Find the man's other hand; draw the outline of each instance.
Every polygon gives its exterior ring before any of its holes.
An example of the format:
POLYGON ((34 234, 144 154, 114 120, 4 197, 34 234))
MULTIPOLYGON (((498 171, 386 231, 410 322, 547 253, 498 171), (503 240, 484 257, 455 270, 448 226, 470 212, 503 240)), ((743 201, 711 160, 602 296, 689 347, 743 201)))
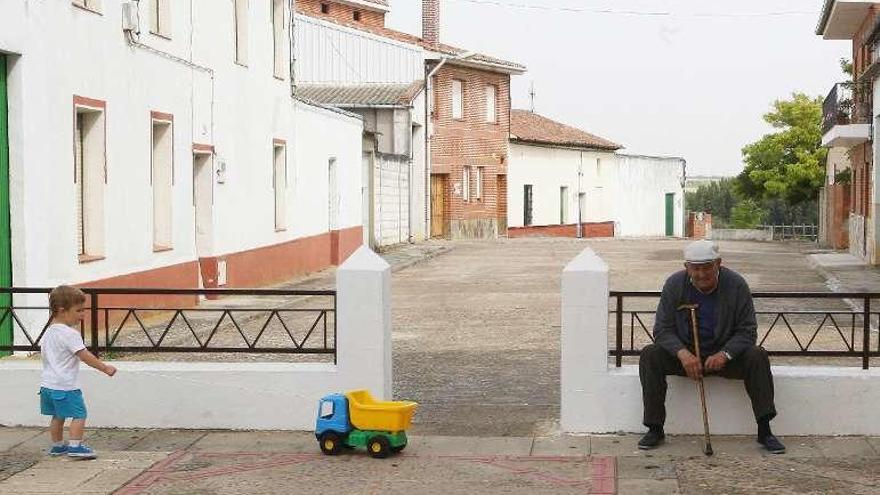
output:
POLYGON ((688 377, 694 380, 696 380, 702 377, 702 367, 700 361, 692 353, 685 349, 683 349, 678 352, 677 356, 681 363, 688 377))
POLYGON ((706 359, 705 365, 705 369, 710 372, 714 372, 722 370, 726 365, 728 360, 723 352, 719 352, 706 359))

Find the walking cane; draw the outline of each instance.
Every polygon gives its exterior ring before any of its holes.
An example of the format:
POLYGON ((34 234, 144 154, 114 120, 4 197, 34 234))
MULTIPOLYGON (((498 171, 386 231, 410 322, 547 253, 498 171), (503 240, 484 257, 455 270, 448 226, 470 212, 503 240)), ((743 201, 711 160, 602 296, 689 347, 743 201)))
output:
MULTIPOLYGON (((702 414, 704 430, 704 447, 703 451, 706 456, 713 456, 713 451, 710 438, 708 416, 703 377, 701 376, 697 381, 697 387, 699 392, 702 409, 702 414)), ((685 309, 689 310, 692 329, 693 339, 696 357, 702 368, 703 364, 700 352, 699 333, 697 322, 696 311, 699 305, 693 304, 685 304, 678 307, 681 309, 685 309)))

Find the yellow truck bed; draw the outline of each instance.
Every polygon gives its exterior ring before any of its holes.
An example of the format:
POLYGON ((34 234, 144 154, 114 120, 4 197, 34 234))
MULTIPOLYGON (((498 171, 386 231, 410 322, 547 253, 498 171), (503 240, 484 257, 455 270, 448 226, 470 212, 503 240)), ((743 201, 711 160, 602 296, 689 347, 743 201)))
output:
POLYGON ((410 401, 378 401, 374 399, 368 390, 354 390, 345 394, 349 404, 350 421, 355 428, 362 430, 397 432, 406 430, 410 425, 417 403, 410 401))

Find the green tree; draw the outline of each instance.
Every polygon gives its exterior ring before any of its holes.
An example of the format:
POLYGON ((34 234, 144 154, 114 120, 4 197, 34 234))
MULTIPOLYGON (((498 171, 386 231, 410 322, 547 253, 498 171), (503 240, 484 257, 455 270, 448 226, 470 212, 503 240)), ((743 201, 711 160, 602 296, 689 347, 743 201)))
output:
POLYGON ((821 146, 822 98, 810 98, 802 93, 794 93, 790 100, 776 100, 771 111, 763 117, 776 131, 743 148, 745 167, 737 181, 737 188, 743 196, 757 200, 779 198, 790 204, 797 204, 817 197, 824 178, 824 166, 827 150, 821 146))
POLYGON ((713 225, 717 228, 723 228, 729 223, 731 210, 738 200, 735 194, 734 185, 734 180, 731 178, 726 178, 700 186, 697 190, 686 194, 686 208, 690 211, 711 213, 713 218, 713 225))
POLYGON ((739 229, 749 229, 754 228, 762 223, 764 219, 767 215, 767 211, 754 199, 749 198, 741 201, 731 210, 731 219, 733 227, 739 229))

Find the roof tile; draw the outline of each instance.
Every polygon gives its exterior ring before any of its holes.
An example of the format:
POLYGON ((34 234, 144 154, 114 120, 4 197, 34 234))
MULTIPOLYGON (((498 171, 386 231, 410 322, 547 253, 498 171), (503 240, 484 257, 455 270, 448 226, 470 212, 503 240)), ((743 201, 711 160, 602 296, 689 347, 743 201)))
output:
POLYGON ((623 146, 606 139, 526 110, 511 110, 511 136, 513 140, 517 141, 564 146, 569 146, 608 150, 620 150, 623 146))

